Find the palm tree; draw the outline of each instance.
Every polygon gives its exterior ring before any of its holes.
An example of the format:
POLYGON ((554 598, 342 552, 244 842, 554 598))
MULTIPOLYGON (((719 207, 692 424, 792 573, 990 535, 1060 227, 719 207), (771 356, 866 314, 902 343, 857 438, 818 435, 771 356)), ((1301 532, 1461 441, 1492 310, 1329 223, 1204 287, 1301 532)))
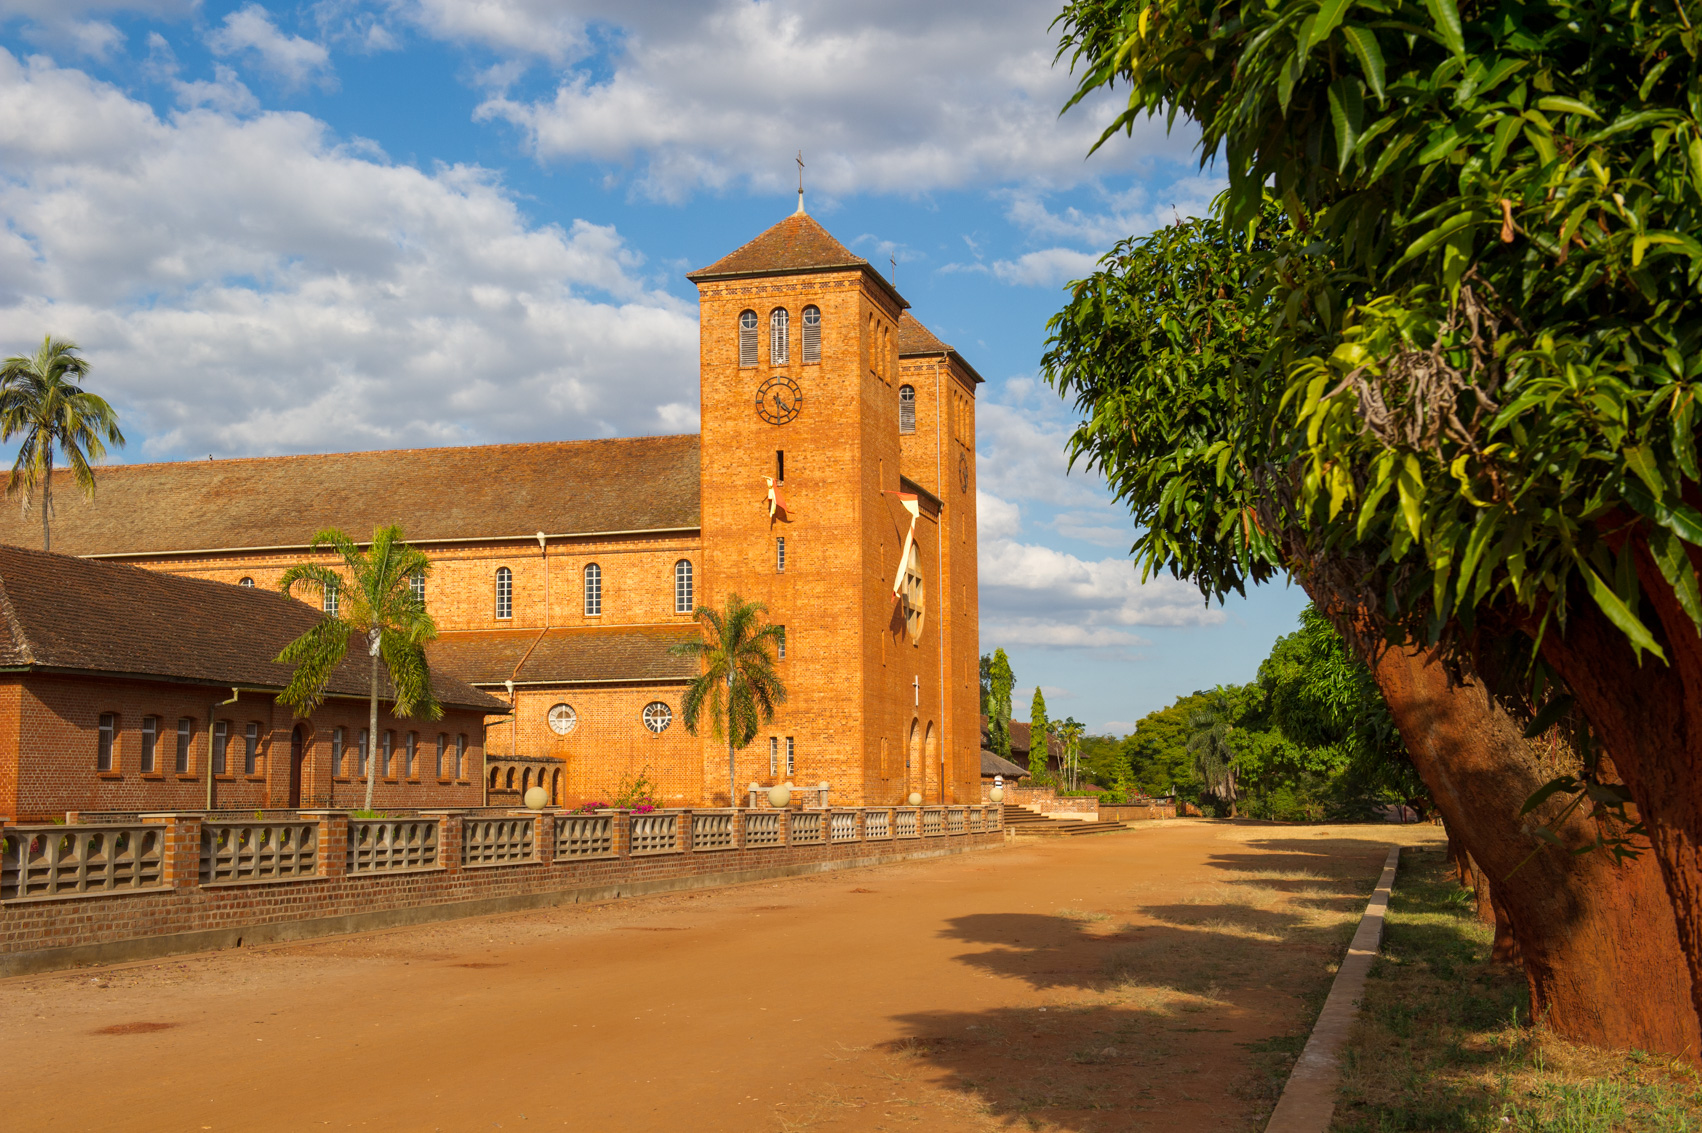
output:
POLYGON ((432 720, 442 717, 442 708, 433 694, 424 646, 438 635, 435 624, 413 586, 412 578, 429 574, 432 565, 425 555, 405 543, 399 526, 376 527, 367 552, 336 528, 320 531, 309 544, 312 551, 328 546, 342 556, 342 571, 317 563, 301 563, 287 569, 280 580, 280 589, 288 596, 297 585, 322 597, 331 594, 324 619, 283 649, 276 660, 297 666, 290 683, 278 699, 305 717, 323 701, 329 680, 347 654, 351 635, 361 635, 371 659, 365 810, 372 811, 378 760, 376 756, 380 661, 384 665, 394 692, 393 715, 402 718, 418 714, 432 720))
POLYGON ((731 594, 722 612, 701 605, 694 613, 703 626, 703 638, 674 645, 672 653, 701 659, 703 670, 686 691, 682 705, 685 727, 696 736, 700 717, 707 708, 715 738, 728 743, 729 805, 737 806, 735 752, 749 745, 761 724, 773 721, 775 705, 785 702, 787 691, 773 667, 775 659, 768 646, 780 639, 784 628, 760 622, 766 607, 731 594))
POLYGON ((22 494, 26 513, 36 487, 40 487, 44 550, 50 550, 50 518, 52 511, 52 476, 56 446, 62 451, 79 488, 91 499, 95 491, 95 477, 90 462, 106 456, 106 443, 121 447, 126 443, 118 426, 116 413, 105 400, 86 391, 72 379, 86 378, 89 363, 77 354, 78 345, 47 336, 34 356, 14 356, 0 363, 0 442, 24 436, 5 487, 7 496, 22 494))
POLYGON ((1061 762, 1067 774, 1069 790, 1074 791, 1079 789, 1079 773, 1080 741, 1086 727, 1072 717, 1068 717, 1061 725, 1057 725, 1057 732, 1063 747, 1061 762))
POLYGON ((1205 793, 1230 806, 1230 817, 1234 817, 1236 786, 1235 754, 1228 737, 1233 728, 1233 707, 1221 692, 1214 692, 1205 707, 1192 714, 1188 725, 1192 734, 1185 748, 1194 755, 1194 769, 1204 786, 1205 793))

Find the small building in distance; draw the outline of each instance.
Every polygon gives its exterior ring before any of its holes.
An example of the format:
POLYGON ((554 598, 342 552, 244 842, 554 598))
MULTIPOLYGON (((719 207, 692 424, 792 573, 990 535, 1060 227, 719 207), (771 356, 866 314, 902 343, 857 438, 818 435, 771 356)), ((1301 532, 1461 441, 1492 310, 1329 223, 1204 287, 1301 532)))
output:
POLYGON ((372 749, 380 762, 375 804, 380 807, 477 806, 483 801, 485 718, 506 711, 505 703, 445 674, 433 672, 433 688, 445 711, 438 721, 398 718, 389 713, 388 686, 382 686, 377 744, 367 743, 369 675, 366 654, 357 642, 332 678, 325 703, 304 719, 277 701, 293 670, 273 660, 284 646, 322 618, 320 611, 279 593, 0 544, 0 817, 34 822, 71 812, 201 810, 211 790, 214 809, 358 807, 364 802, 364 753, 372 749))

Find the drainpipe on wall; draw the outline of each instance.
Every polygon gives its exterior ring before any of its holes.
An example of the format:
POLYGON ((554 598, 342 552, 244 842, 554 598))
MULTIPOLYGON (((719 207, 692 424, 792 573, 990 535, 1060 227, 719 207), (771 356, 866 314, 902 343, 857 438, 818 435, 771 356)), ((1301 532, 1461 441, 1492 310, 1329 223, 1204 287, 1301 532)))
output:
POLYGON ((212 811, 214 802, 213 752, 214 736, 217 708, 236 703, 242 690, 237 687, 232 687, 232 696, 227 700, 213 703, 209 709, 207 731, 207 752, 205 758, 205 810, 212 811))

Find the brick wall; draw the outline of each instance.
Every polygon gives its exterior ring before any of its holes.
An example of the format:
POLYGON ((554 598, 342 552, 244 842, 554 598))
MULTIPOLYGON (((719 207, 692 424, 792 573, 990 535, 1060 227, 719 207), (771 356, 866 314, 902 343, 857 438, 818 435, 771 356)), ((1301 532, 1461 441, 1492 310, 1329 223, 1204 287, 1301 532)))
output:
POLYGON ((523 755, 561 758, 565 774, 563 804, 612 799, 623 780, 645 775, 655 785, 658 801, 672 806, 697 804, 703 797, 703 741, 686 730, 681 717, 682 683, 659 683, 651 685, 516 689, 516 718, 494 718, 487 737, 492 758, 504 757, 516 749, 523 755), (655 700, 669 705, 674 720, 661 734, 651 732, 641 720, 644 707, 655 700), (557 735, 548 725, 547 712, 557 703, 566 703, 575 711, 576 725, 566 736, 557 735))
MULTIPOLYGON (((209 709, 225 724, 230 738, 224 773, 214 775, 214 807, 231 809, 278 808, 314 801, 335 805, 357 805, 364 800, 364 781, 357 777, 354 746, 369 717, 366 701, 330 698, 308 719, 300 720, 266 693, 244 692, 234 704, 213 706, 230 696, 230 689, 157 681, 32 674, 0 678, 0 814, 17 820, 54 818, 71 811, 130 811, 199 808, 205 805, 207 760, 210 752, 209 709), (101 715, 112 714, 116 723, 111 771, 96 768, 101 715), (153 770, 143 767, 143 721, 158 720, 153 770), (185 717, 192 723, 187 770, 177 770, 178 724, 185 717), (332 774, 332 735, 337 726, 344 727, 347 748, 341 776, 332 774), (253 770, 246 763, 247 726, 258 726, 253 770), (303 741, 299 768, 292 768, 293 735, 298 726, 303 741), (292 799, 292 773, 300 792, 292 799)), ((380 705, 380 733, 394 733, 392 765, 375 789, 376 806, 469 806, 482 801, 483 714, 449 707, 440 721, 395 719, 380 705), (446 734, 452 761, 456 737, 466 735, 467 745, 460 776, 436 774, 436 738, 446 734), (408 733, 419 735, 412 775, 403 767, 408 733)))
MULTIPOLYGON (((345 813, 307 812, 260 822, 219 822, 201 814, 156 815, 124 827, 68 826, 0 829, 6 841, 0 873, 0 975, 329 933, 668 889, 714 884, 996 846, 1005 840, 996 808, 941 808, 932 823, 914 811, 916 836, 897 838, 896 812, 885 810, 881 826, 871 825, 869 810, 711 813, 731 816, 725 849, 694 839, 693 811, 658 812, 645 820, 673 831, 673 845, 634 854, 631 815, 610 815, 608 852, 572 858, 557 844, 564 813, 496 812, 417 814, 394 819, 395 824, 429 827, 433 863, 354 872, 352 844, 376 845, 375 823, 353 823, 345 813), (80 837, 124 835, 133 855, 151 830, 152 865, 143 886, 122 891, 12 897, 47 875, 46 858, 80 837), (491 822, 517 824, 521 860, 471 866, 473 830, 491 822), (286 858, 306 876, 215 881, 232 862, 259 875, 286 858), (756 845, 747 824, 754 813, 780 817, 775 845, 756 845), (278 833, 307 830, 312 853, 293 857, 278 851, 278 833), (853 837, 834 840, 835 813, 853 837), (217 860, 214 847, 243 848, 217 860), (38 863, 22 878, 19 860, 38 863), (810 825, 820 833, 810 842, 803 837, 810 825)), ((59 861, 61 882, 75 870, 59 861)))

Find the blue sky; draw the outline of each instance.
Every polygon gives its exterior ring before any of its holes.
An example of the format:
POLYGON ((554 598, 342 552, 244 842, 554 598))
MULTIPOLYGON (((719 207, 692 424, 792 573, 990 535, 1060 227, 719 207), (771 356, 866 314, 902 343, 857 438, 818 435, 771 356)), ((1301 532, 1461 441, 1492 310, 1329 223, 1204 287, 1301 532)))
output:
POLYGON ((1052 62, 1057 0, 825 3, 734 0, 323 0, 303 4, 159 0, 0 0, 0 351, 23 351, 48 330, 80 341, 126 424, 128 461, 693 431, 697 426, 695 295, 682 273, 718 258, 792 210, 798 150, 803 149, 810 211, 844 242, 890 272, 925 324, 964 353, 988 380, 979 402, 983 648, 1006 647, 1018 677, 1020 715, 1038 683, 1054 714, 1118 732, 1183 692, 1250 678, 1275 637, 1292 629, 1303 598, 1282 586, 1209 610, 1190 586, 1167 578, 1141 585, 1127 559, 1131 525, 1093 477, 1066 474, 1063 445, 1073 418, 1035 374, 1060 288, 1118 239, 1204 208, 1220 182, 1191 159, 1192 136, 1149 124, 1084 157, 1114 107, 1102 98, 1058 118, 1071 82, 1052 62))

